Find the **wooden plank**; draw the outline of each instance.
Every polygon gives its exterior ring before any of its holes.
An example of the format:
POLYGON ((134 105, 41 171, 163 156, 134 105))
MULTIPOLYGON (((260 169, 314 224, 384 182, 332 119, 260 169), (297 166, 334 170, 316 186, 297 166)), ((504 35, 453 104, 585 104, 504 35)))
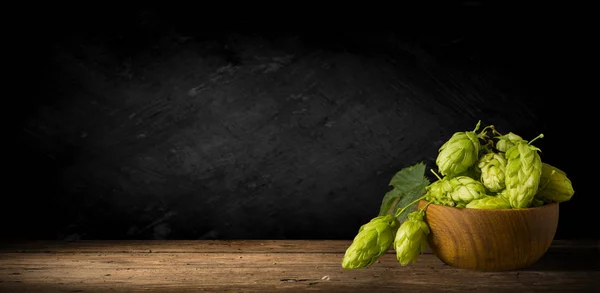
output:
POLYGON ((119 240, 112 241, 78 241, 74 242, 46 241, 16 242, 0 246, 0 252, 24 252, 91 253, 95 252, 110 253, 220 253, 243 251, 247 253, 266 253, 270 252, 289 253, 306 253, 308 248, 310 252, 319 253, 335 253, 344 252, 351 242, 347 240, 232 240, 203 240, 199 241, 189 240, 129 240, 125 241, 119 240))
POLYGON ((348 241, 258 241, 145 241, 152 253, 136 250, 143 241, 118 241, 120 246, 105 246, 118 242, 87 241, 70 243, 63 248, 57 243, 40 250, 18 251, 0 250, 0 292, 178 292, 289 292, 310 291, 333 292, 442 292, 472 291, 477 292, 590 292, 599 287, 600 271, 598 264, 598 246, 576 243, 560 246, 555 252, 551 251, 532 267, 518 271, 498 272, 478 272, 455 269, 444 264, 431 254, 421 255, 416 265, 401 267, 392 253, 385 254, 379 262, 368 268, 356 270, 343 270, 339 264, 348 241), (225 252, 216 252, 215 245, 220 246, 225 252), (52 251, 42 250, 50 246, 52 251))
MULTIPOLYGON (((12 242, 0 244, 0 252, 33 252, 78 253, 91 253, 95 252, 112 253, 219 253, 243 251, 247 253, 279 252, 292 253, 343 253, 350 244, 352 240, 200 240, 105 240, 97 241, 92 239, 72 242, 60 241, 40 241, 12 242)), ((554 240, 550 249, 599 249, 600 241, 596 240, 581 240, 577 241, 563 240, 554 240)), ((393 253, 392 249, 387 253, 393 253)))
POLYGON ((317 291, 333 291, 374 290, 378 292, 395 288, 413 292, 434 292, 443 289, 447 292, 470 290, 490 292, 504 292, 512 290, 519 292, 562 292, 566 289, 583 292, 598 285, 599 271, 562 271, 526 270, 515 272, 500 272, 488 273, 459 270, 443 264, 432 255, 424 255, 414 267, 400 267, 392 254, 384 255, 379 263, 367 269, 346 271, 340 268, 340 254, 312 253, 307 254, 287 253, 263 254, 208 253, 114 254, 81 253, 73 254, 38 254, 2 253, 1 292, 8 292, 25 287, 32 292, 88 291, 131 290, 157 290, 161 292, 190 292, 196 290, 220 291, 225 289, 232 290, 246 290, 277 291, 292 289, 309 289, 317 291))

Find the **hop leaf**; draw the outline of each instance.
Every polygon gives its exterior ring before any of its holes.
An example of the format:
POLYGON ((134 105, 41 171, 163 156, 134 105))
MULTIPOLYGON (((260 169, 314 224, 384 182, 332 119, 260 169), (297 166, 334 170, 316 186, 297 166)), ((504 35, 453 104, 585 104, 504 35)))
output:
MULTIPOLYGON (((426 166, 422 161, 416 164, 402 169, 393 176, 389 184, 394 188, 386 193, 382 201, 380 208, 379 216, 387 214, 392 210, 394 211, 404 206, 422 196, 426 192, 426 188, 429 184, 429 180, 424 175, 426 166)), ((405 219, 409 210, 408 209, 397 216, 397 220, 401 222, 405 219)))
POLYGON ((426 236, 430 233, 429 227, 423 219, 424 211, 421 209, 414 212, 412 212, 408 215, 408 219, 402 223, 402 224, 398 229, 394 242, 394 248, 396 252, 397 259, 402 266, 405 266, 416 262, 420 253, 424 252, 427 242, 426 236))
POLYGON ((440 173, 444 176, 452 177, 464 172, 478 161, 478 157, 481 146, 478 136, 475 132, 479 127, 480 123, 478 123, 475 130, 471 131, 454 133, 452 137, 440 147, 436 162, 440 173))
POLYGON ((562 202, 570 200, 574 193, 571 181, 566 175, 566 173, 559 169, 546 163, 542 163, 542 169, 538 191, 534 198, 543 200, 545 202, 562 202))
POLYGON ((492 192, 497 192, 505 188, 505 180, 506 160, 503 155, 491 152, 482 156, 479 161, 478 167, 481 171, 481 180, 484 186, 492 192))
POLYGON ((396 219, 393 215, 377 216, 367 223, 361 226, 351 245, 348 247, 342 260, 342 267, 345 269, 355 269, 370 266, 392 246, 397 229, 398 223, 396 219))
POLYGON ((451 190, 448 194, 451 199, 457 203, 457 207, 462 207, 473 200, 481 198, 487 196, 487 191, 485 187, 481 182, 470 177, 464 176, 459 176, 447 180, 451 190))
POLYGON ((497 149, 502 152, 505 152, 519 142, 524 141, 521 137, 511 132, 508 133, 508 134, 496 137, 498 138, 498 142, 496 144, 496 149, 497 149))
POLYGON ((466 208, 481 209, 510 209, 511 205, 501 196, 487 196, 482 198, 473 200, 466 205, 466 208))
POLYGON ((539 149, 523 141, 517 143, 506 152, 507 161, 505 178, 506 190, 506 197, 513 208, 525 208, 530 206, 534 197, 538 190, 542 169, 542 164, 541 159, 538 153, 539 149))

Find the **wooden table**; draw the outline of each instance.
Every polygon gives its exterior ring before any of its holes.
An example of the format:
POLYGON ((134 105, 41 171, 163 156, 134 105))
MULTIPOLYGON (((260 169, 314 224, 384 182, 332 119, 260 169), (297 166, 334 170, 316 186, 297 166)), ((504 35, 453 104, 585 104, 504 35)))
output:
POLYGON ((131 292, 135 291, 156 292, 285 292, 313 291, 332 292, 531 292, 594 292, 594 288, 600 288, 599 241, 555 241, 545 256, 530 268, 504 272, 479 272, 456 269, 442 263, 431 252, 421 255, 417 264, 406 267, 399 266, 392 249, 371 267, 357 270, 343 270, 340 265, 342 256, 350 241, 269 240, 233 241, 103 241, 3 243, 0 247, 0 292, 131 292))

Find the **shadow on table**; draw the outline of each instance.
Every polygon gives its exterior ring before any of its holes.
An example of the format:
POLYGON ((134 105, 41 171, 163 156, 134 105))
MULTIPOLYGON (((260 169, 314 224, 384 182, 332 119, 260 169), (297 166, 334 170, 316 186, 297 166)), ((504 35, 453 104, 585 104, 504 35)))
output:
POLYGON ((522 269, 526 271, 600 271, 600 247, 596 246, 584 246, 582 247, 561 247, 555 248, 551 247, 541 259, 530 267, 522 269))

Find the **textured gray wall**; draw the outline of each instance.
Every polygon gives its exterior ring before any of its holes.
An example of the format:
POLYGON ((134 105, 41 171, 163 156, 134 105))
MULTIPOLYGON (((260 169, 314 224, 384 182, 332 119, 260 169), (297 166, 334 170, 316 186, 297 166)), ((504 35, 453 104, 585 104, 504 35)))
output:
POLYGON ((385 33, 198 33, 186 23, 141 10, 127 16, 119 15, 120 25, 89 28, 89 35, 60 33, 46 36, 49 42, 38 46, 32 59, 39 69, 32 81, 35 94, 23 98, 17 148, 14 170, 16 189, 2 207, 5 227, 3 236, 60 239, 134 238, 153 239, 278 238, 351 239, 360 225, 375 215, 392 175, 402 168, 423 160, 431 169, 439 146, 456 131, 471 130, 479 119, 505 132, 512 131, 530 139, 542 132, 547 136, 537 144, 542 150, 542 159, 565 170, 571 176, 577 195, 562 207, 558 238, 597 237, 592 232, 576 232, 571 228, 586 220, 584 212, 591 200, 580 163, 571 159, 578 147, 564 140, 585 121, 582 115, 566 116, 582 109, 576 96, 565 102, 559 84, 573 77, 564 71, 551 72, 563 65, 558 58, 550 65, 547 58, 555 52, 543 42, 543 35, 512 34, 483 35, 456 25, 434 35, 429 31, 392 31, 385 33))

